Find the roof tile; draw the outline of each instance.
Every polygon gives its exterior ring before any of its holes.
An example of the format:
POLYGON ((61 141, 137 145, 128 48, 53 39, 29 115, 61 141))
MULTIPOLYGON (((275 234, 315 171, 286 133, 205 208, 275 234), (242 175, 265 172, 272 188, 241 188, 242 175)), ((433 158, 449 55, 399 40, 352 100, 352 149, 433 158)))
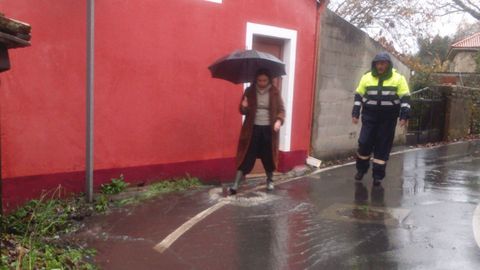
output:
POLYGON ((477 33, 466 38, 458 42, 455 43, 450 47, 455 48, 475 48, 480 47, 480 32, 477 33))

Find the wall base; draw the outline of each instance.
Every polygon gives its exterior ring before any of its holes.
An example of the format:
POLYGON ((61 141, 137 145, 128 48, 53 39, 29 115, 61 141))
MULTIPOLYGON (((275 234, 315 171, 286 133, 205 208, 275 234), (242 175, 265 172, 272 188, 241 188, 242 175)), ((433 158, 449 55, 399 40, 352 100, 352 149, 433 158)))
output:
MULTIPOLYGON (((142 185, 147 184, 165 179, 184 176, 188 174, 199 178, 206 183, 213 184, 231 181, 235 174, 235 158, 227 158, 223 159, 218 159, 154 165, 124 168, 120 168, 101 170, 96 170, 94 174, 94 187, 97 191, 102 184, 110 182, 111 178, 119 177, 122 173, 127 181, 132 185, 142 185)), ((31 176, 8 178, 3 180, 3 197, 2 195, 3 206, 5 210, 10 210, 32 199, 39 198, 43 193, 54 190, 61 185, 62 189, 62 194, 66 196, 73 194, 77 194, 85 191, 85 172, 73 172, 31 176)), ((286 172, 298 165, 304 164, 307 155, 307 151, 284 152, 280 152, 279 157, 279 172, 286 172)))

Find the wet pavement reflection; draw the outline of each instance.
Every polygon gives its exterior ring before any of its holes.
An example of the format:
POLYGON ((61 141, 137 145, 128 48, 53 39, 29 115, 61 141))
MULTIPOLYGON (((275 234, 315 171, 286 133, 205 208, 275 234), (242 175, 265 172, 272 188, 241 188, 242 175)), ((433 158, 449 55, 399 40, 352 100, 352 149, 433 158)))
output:
POLYGON ((475 241, 472 223, 475 208, 480 201, 480 142, 468 142, 432 149, 425 149, 392 156, 387 171, 387 178, 381 187, 373 187, 371 180, 367 176, 361 184, 353 180, 354 166, 347 166, 279 185, 273 193, 251 192, 230 200, 227 205, 210 215, 184 234, 168 249, 161 254, 151 248, 183 223, 201 211, 222 200, 222 196, 211 196, 217 191, 213 189, 209 192, 204 190, 178 195, 171 195, 130 210, 93 220, 83 233, 91 245, 99 250, 97 261, 103 269, 455 269, 480 269, 480 249, 475 241))

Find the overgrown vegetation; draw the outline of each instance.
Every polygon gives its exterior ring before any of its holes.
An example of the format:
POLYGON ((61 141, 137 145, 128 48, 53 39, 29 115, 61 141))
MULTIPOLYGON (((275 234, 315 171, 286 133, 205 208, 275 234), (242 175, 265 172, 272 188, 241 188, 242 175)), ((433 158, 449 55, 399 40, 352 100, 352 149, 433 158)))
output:
POLYGON ((94 204, 87 203, 82 196, 65 198, 62 188, 58 188, 54 191, 42 195, 40 199, 31 201, 15 211, 4 217, 1 227, 1 251, 0 270, 15 269, 98 269, 93 262, 95 251, 87 248, 80 243, 73 242, 68 236, 79 229, 82 220, 97 213, 104 213, 113 207, 119 207, 144 201, 166 193, 185 190, 201 186, 200 179, 188 176, 181 178, 163 181, 138 189, 126 190, 128 185, 122 175, 118 178, 112 179, 110 183, 101 186, 101 194, 97 194, 94 204))
POLYGON ((144 190, 126 198, 121 198, 113 203, 117 206, 122 206, 126 205, 139 203, 143 201, 151 199, 165 193, 182 191, 193 188, 200 187, 202 184, 198 178, 188 176, 184 178, 179 178, 168 181, 163 181, 152 184, 148 186, 144 190))
POLYGON ((113 178, 109 184, 102 184, 101 187, 101 192, 104 194, 110 195, 117 194, 123 191, 127 188, 129 184, 124 181, 124 176, 122 175, 121 174, 119 178, 113 178))
POLYGON ((42 195, 40 199, 31 201, 4 218, 2 223, 1 252, 1 269, 97 269, 92 262, 92 257, 95 252, 74 243, 70 243, 60 240, 63 236, 76 230, 77 220, 83 218, 90 207, 82 199, 78 198, 60 199, 61 187, 52 192, 42 195))
POLYGON ((97 212, 102 213, 107 211, 109 207, 109 200, 108 196, 102 194, 96 197, 94 207, 97 212))

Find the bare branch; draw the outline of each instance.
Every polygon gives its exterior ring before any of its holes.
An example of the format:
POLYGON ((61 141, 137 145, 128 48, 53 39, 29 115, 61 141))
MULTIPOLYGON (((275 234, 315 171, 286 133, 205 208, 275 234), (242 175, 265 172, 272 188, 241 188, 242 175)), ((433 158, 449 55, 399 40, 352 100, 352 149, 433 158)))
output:
MULTIPOLYGON (((463 10, 468 13, 472 16, 478 20, 480 20, 480 12, 469 6, 461 0, 452 0, 455 4, 463 10)), ((476 8, 479 9, 479 8, 480 7, 476 6, 469 1, 466 2, 470 2, 471 5, 476 8)))

